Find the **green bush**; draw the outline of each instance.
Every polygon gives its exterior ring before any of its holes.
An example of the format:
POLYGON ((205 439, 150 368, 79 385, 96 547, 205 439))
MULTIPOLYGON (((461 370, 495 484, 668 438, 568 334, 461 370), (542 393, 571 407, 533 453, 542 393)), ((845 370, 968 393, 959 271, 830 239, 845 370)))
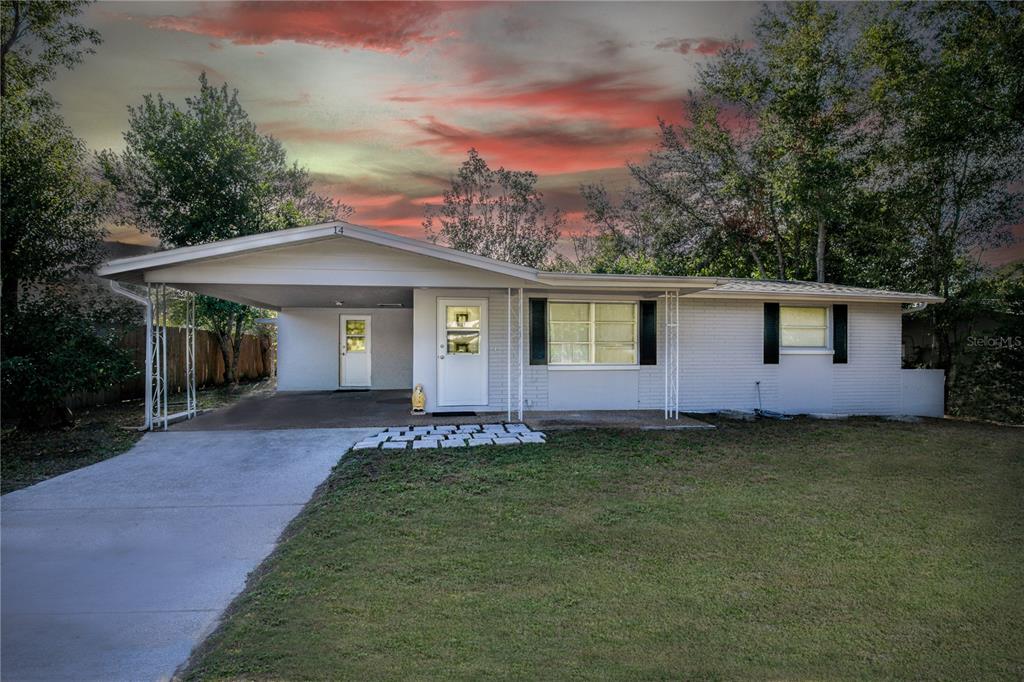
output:
POLYGON ((58 291, 39 295, 22 302, 17 311, 5 315, 3 334, 4 353, 0 366, 0 392, 5 420, 15 416, 22 426, 37 427, 56 419, 67 419, 69 412, 64 406, 66 398, 76 393, 101 391, 137 375, 130 352, 120 346, 131 311, 113 302, 89 301, 87 305, 58 291))

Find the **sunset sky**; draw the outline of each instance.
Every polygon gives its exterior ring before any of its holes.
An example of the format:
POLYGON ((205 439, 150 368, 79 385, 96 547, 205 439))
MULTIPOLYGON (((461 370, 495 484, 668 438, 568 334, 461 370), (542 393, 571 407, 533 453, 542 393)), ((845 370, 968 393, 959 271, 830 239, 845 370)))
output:
POLYGON ((83 64, 61 76, 51 87, 71 128, 93 148, 122 148, 128 105, 139 103, 145 93, 159 92, 177 102, 197 89, 197 75, 205 70, 212 82, 228 81, 259 128, 283 141, 291 157, 313 172, 320 190, 356 207, 355 222, 420 237, 424 203, 435 201, 470 147, 475 146, 491 165, 538 172, 547 201, 580 219, 579 184, 601 180, 613 188, 623 185, 626 160, 642 160, 655 141, 658 116, 678 122, 688 88, 694 88, 697 66, 732 37, 744 38, 759 5, 726 3, 263 3, 100 3, 88 7, 83 20, 100 31, 105 41, 83 64))
MULTIPOLYGON (((353 222, 421 238, 424 204, 435 202, 471 146, 477 148, 490 165, 538 172, 547 203, 567 211, 571 230, 581 226, 580 184, 601 181, 614 191, 626 183, 626 161, 642 161, 656 142, 658 116, 678 123, 687 91, 695 87, 698 67, 731 39, 748 40, 758 3, 481 3, 351 2, 345 3, 263 2, 159 3, 101 2, 87 7, 82 20, 102 33, 104 43, 75 70, 63 73, 51 86, 71 127, 92 149, 122 149, 128 106, 140 103, 145 93, 161 93, 178 103, 196 90, 199 72, 239 90, 242 103, 261 130, 282 140, 292 158, 311 170, 320 191, 356 207, 353 222)), ((153 240, 128 231, 118 231, 115 240, 140 243, 153 240)), ((1020 257, 1020 245, 1007 253, 1020 257)))

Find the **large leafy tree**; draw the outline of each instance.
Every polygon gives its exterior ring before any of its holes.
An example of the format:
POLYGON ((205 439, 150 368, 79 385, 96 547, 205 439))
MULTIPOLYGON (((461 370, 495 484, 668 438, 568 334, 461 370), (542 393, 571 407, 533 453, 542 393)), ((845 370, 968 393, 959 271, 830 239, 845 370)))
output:
POLYGON ((102 221, 107 208, 108 189, 97 180, 88 152, 63 121, 55 101, 39 87, 54 76, 58 67, 71 68, 100 41, 99 34, 75 21, 85 3, 13 0, 0 4, 0 94, 0 269, 2 273, 2 326, 0 378, 4 417, 19 416, 22 426, 39 426, 56 414, 68 415, 61 402, 72 393, 105 389, 135 373, 129 356, 119 345, 122 329, 130 322, 131 310, 105 299, 91 300, 85 293, 80 276, 101 259, 102 221))
POLYGON ((840 8, 811 1, 768 6, 755 25, 755 48, 733 45, 703 71, 701 81, 706 91, 756 121, 761 147, 770 147, 778 157, 765 177, 788 217, 799 276, 825 281, 828 271, 827 264, 830 241, 850 227, 850 215, 856 183, 859 128, 857 74, 849 49, 850 24, 840 8))
POLYGON ((102 210, 101 191, 90 175, 84 145, 75 137, 59 115, 55 101, 38 87, 55 76, 57 67, 73 68, 100 40, 99 34, 75 21, 86 3, 81 0, 47 2, 39 0, 13 0, 0 4, 0 113, 2 117, 2 152, 0 174, 0 210, 2 214, 0 249, 2 277, 2 308, 7 315, 17 311, 20 286, 60 280, 71 273, 92 266, 99 257, 102 210))
MULTIPOLYGON (((118 190, 121 219, 157 236, 166 247, 187 246, 341 218, 352 212, 350 208, 312 191, 312 181, 306 169, 288 163, 283 145, 275 138, 260 133, 239 102, 237 91, 211 85, 204 73, 199 76, 199 94, 186 98, 183 108, 161 96, 146 95, 141 105, 129 109, 129 127, 125 135, 126 149, 120 154, 105 152, 99 156, 105 175, 118 190)), ((236 383, 243 334, 250 326, 256 312, 248 306, 202 296, 197 301, 198 320, 217 334, 229 382, 236 383)))
POLYGON ((969 304, 975 280, 985 272, 977 266, 979 253, 1010 238, 1006 227, 1022 218, 1021 182, 1024 178, 1024 120, 1019 109, 1024 78, 1024 16, 1019 5, 998 3, 952 4, 943 7, 900 5, 882 8, 871 18, 859 46, 859 55, 872 72, 867 92, 872 110, 874 173, 878 196, 896 214, 890 243, 912 244, 912 255, 894 277, 902 275, 900 284, 946 297, 948 303, 928 309, 933 331, 933 363, 952 372, 950 384, 956 384, 954 361, 959 351, 958 328, 978 310, 969 304))
POLYGON ((0 23, 0 96, 5 97, 12 92, 24 92, 54 77, 57 67, 72 68, 101 41, 99 33, 77 22, 77 18, 85 6, 89 4, 88 0, 5 0, 0 6, 2 13, 0 23))
POLYGON ((544 206, 542 193, 536 189, 537 177, 533 172, 491 169, 475 149, 470 149, 466 160, 452 179, 451 187, 444 192, 442 205, 428 208, 423 225, 428 238, 434 242, 443 242, 453 248, 521 265, 540 266, 547 261, 564 225, 564 217, 558 209, 548 212, 544 206))

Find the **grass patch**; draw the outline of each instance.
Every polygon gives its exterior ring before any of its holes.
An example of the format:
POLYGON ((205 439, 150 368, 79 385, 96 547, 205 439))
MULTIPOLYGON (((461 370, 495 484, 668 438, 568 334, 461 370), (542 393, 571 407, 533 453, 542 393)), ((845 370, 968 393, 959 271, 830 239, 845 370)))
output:
POLYGON ((195 653, 185 676, 191 679, 349 679, 516 678, 687 679, 1018 678, 1024 674, 1024 443, 1020 429, 950 422, 898 423, 867 419, 838 422, 724 423, 714 432, 577 431, 553 434, 548 446, 491 447, 457 451, 361 452, 345 458, 232 608, 224 625, 195 653))
MULTIPOLYGON (((143 400, 132 400, 113 404, 76 410, 73 424, 40 430, 25 430, 5 423, 0 434, 0 493, 5 494, 120 454, 131 448, 143 435, 135 429, 145 420, 143 400)), ((244 397, 264 392, 272 387, 272 382, 266 380, 241 385, 237 388, 219 387, 199 390, 200 409, 213 409, 230 404, 244 397)), ((171 396, 172 405, 177 398, 171 396)), ((185 400, 178 396, 180 403, 185 400)))

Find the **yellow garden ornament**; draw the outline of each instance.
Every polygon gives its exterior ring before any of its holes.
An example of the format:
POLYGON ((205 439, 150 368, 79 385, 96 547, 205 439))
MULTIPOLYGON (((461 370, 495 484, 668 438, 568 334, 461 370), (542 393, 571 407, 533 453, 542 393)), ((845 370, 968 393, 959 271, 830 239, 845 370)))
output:
POLYGON ((414 415, 420 415, 425 413, 425 395, 422 384, 417 384, 414 389, 411 397, 412 407, 411 413, 414 415))

